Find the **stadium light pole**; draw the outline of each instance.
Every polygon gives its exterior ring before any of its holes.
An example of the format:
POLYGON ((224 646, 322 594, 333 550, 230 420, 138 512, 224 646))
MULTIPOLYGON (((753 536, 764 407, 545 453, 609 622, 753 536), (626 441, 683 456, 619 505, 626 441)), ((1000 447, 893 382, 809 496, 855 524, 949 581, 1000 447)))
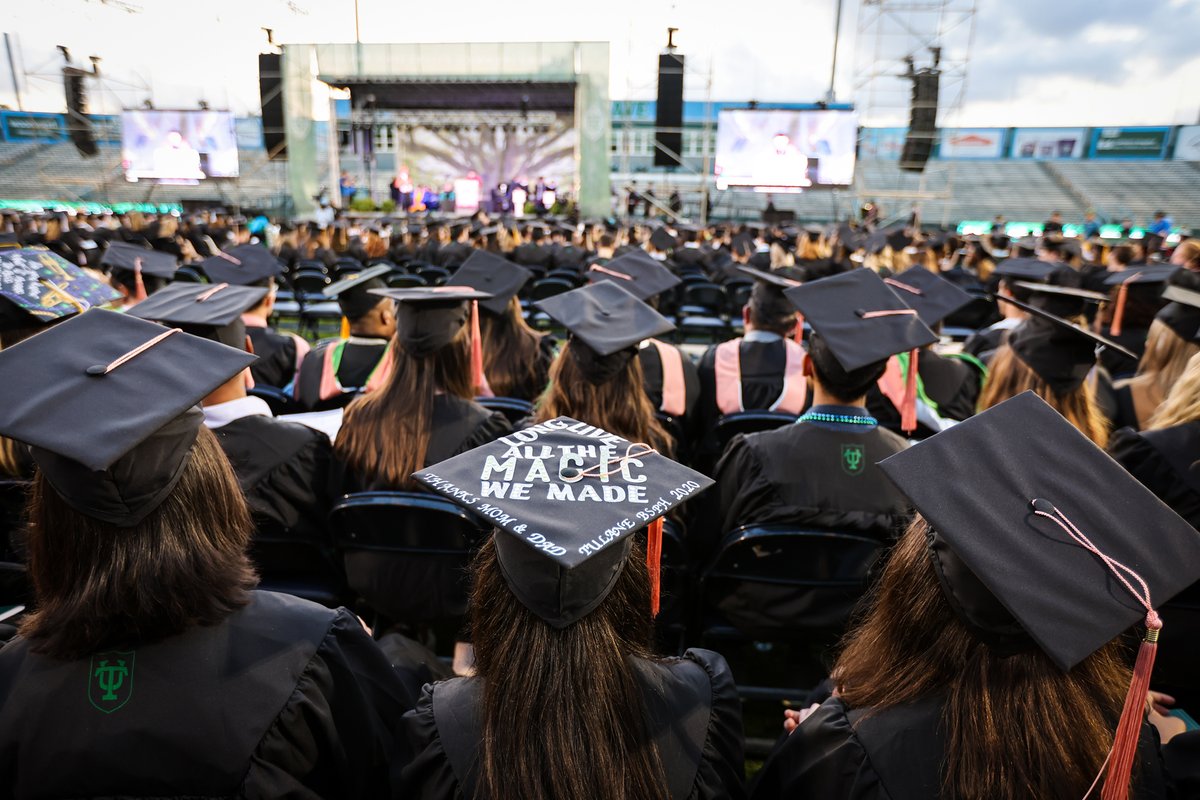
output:
POLYGON ((829 88, 825 98, 827 103, 833 103, 836 101, 835 92, 835 85, 841 22, 843 6, 843 0, 838 0, 835 15, 835 33, 833 43, 832 63, 829 88))

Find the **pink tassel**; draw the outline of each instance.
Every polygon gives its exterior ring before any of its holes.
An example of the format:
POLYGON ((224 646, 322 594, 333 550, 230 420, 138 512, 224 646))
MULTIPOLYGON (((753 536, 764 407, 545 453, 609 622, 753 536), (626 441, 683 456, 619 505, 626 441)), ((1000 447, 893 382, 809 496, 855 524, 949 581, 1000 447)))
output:
POLYGON ((917 411, 916 407, 917 399, 918 359, 919 350, 913 349, 910 353, 903 400, 901 410, 901 430, 910 434, 917 429, 917 411))
POLYGON ((1147 630, 1136 659, 1131 685, 1126 698, 1109 757, 1108 767, 1101 795, 1101 800, 1127 800, 1130 780, 1145 712, 1146 699, 1157 650, 1157 641, 1162 624, 1156 612, 1151 609, 1146 616, 1147 630))
POLYGON ((489 397, 494 396, 487 382, 483 366, 482 340, 477 299, 473 300, 471 314, 471 366, 472 382, 478 396, 489 397))
POLYGON ((646 558, 650 581, 651 603, 651 616, 656 618, 660 610, 661 564, 663 520, 661 517, 652 521, 648 527, 647 549, 646 558))

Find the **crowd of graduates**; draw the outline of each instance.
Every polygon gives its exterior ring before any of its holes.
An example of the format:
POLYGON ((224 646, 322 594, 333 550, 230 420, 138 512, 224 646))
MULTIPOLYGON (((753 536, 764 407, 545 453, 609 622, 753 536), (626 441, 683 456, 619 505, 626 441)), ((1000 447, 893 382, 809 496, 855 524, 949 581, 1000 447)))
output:
POLYGON ((1200 242, 1071 238, 1053 225, 1025 240, 872 222, 801 226, 435 217, 282 223, 215 212, 179 216, 6 214, 0 236, 0 524, 4 524, 0 667, 0 797, 199 796, 584 798, 588 797, 1047 798, 1200 797, 1200 729, 1179 706, 1200 699, 1190 675, 1200 551, 1200 242), (738 676, 718 652, 697 647, 696 612, 671 594, 734 551, 766 562, 778 537, 812 540, 806 564, 776 563, 778 574, 828 572, 847 586, 834 603, 783 577, 713 600, 725 623, 752 638, 819 620, 830 637, 824 680, 779 718, 785 732, 759 772, 746 780, 738 676), (335 507, 391 503, 384 530, 338 529, 335 507), (842 536, 871 555, 847 576, 818 544, 842 536), (466 555, 428 545, 464 522, 479 530, 466 555), (1152 673, 1161 627, 1164 659, 1152 673))

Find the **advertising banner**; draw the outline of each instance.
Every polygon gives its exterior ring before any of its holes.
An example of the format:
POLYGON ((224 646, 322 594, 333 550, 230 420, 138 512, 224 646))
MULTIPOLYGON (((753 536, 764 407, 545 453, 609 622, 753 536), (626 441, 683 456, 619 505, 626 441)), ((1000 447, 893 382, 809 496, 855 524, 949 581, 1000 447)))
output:
POLYGON ((1200 162, 1200 125, 1180 127, 1178 134, 1174 152, 1174 160, 1183 161, 1193 161, 1200 162))
POLYGON ((1017 159, 1053 160, 1058 159, 1077 159, 1083 156, 1087 140, 1085 128, 1028 128, 1015 130, 1010 151, 1010 157, 1017 159))
POLYGON ((1115 159, 1134 158, 1159 159, 1164 157, 1170 131, 1170 127, 1141 127, 1137 128, 1103 128, 1094 130, 1089 157, 1099 159, 1110 158, 1115 159))
POLYGON ((898 160, 902 151, 907 131, 907 128, 862 128, 860 137, 859 158, 869 160, 898 160))
POLYGON ((1006 128, 950 128, 942 130, 939 148, 938 157, 944 159, 997 159, 1003 157, 1006 128))
POLYGON ((63 140, 66 136, 63 117, 57 114, 47 114, 25 113, 16 112, 2 114, 4 138, 9 141, 63 140))

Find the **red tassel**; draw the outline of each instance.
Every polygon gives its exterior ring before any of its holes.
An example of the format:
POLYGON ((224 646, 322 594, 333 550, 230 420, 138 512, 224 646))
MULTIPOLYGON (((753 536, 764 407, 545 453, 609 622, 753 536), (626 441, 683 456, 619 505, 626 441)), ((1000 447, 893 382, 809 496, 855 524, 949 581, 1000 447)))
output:
POLYGON ((796 318, 796 325, 794 330, 793 339, 796 344, 803 344, 803 336, 804 316, 797 311, 796 318))
POLYGON ((1157 649, 1157 641, 1162 624, 1155 611, 1147 613, 1147 630, 1136 660, 1131 685, 1126 698, 1109 757, 1107 770, 1100 800, 1127 800, 1130 780, 1145 712, 1146 700, 1157 649))
POLYGON ((482 344, 478 306, 478 301, 473 299, 471 313, 471 366, 472 382, 478 396, 489 397, 494 396, 484 374, 482 344))
POLYGON ((918 361, 919 350, 913 349, 909 354, 908 372, 906 378, 905 389, 901 412, 901 429, 906 433, 913 433, 917 427, 917 415, 916 411, 917 395, 918 361))
POLYGON ((650 582, 651 600, 651 613, 653 618, 658 615, 660 607, 662 534, 663 526, 663 520, 661 517, 651 522, 648 528, 646 559, 650 582))
POLYGON ((1125 281, 1119 286, 1114 312, 1110 326, 1110 335, 1115 337, 1121 335, 1123 318, 1125 309, 1128 290, 1128 285, 1129 281, 1125 281))

